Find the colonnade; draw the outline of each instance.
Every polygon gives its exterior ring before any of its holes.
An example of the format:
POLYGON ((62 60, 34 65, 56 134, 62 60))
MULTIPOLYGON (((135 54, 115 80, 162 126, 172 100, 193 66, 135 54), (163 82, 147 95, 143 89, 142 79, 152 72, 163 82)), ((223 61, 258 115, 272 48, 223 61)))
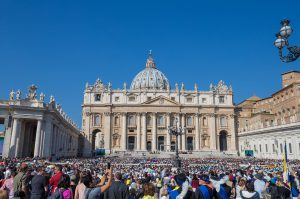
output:
POLYGON ((51 156, 58 157, 66 157, 77 156, 78 148, 78 140, 79 134, 74 132, 71 128, 69 128, 62 123, 55 121, 50 117, 40 118, 19 118, 15 117, 12 121, 12 126, 11 133, 6 132, 5 137, 5 142, 4 146, 8 146, 9 148, 6 153, 3 154, 4 157, 42 157, 47 158, 51 156))

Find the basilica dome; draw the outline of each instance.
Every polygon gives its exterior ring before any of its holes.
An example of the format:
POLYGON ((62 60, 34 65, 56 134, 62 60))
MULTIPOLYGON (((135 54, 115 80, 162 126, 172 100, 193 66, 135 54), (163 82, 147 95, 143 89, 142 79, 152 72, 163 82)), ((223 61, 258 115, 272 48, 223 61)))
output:
POLYGON ((138 73, 132 81, 130 89, 133 90, 137 90, 142 89, 140 90, 151 89, 165 90, 170 89, 170 87, 169 82, 165 75, 160 71, 156 69, 156 66, 151 53, 150 53, 146 63, 146 65, 145 69, 138 73))

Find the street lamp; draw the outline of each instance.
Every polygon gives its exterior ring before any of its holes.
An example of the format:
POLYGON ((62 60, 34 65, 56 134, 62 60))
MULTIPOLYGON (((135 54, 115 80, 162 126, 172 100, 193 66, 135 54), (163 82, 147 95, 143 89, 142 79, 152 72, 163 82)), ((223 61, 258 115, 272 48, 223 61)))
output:
POLYGON ((185 132, 186 128, 184 127, 179 126, 177 117, 175 120, 175 126, 168 126, 168 132, 171 136, 172 135, 176 136, 176 143, 175 147, 176 157, 175 162, 176 160, 176 167, 180 169, 181 167, 181 162, 179 158, 178 147, 178 136, 183 135, 185 132))
POLYGON ((288 38, 292 35, 293 30, 289 24, 290 24, 290 21, 287 19, 285 19, 281 21, 281 26, 282 26, 279 32, 279 33, 276 34, 277 39, 275 40, 274 44, 279 50, 279 55, 282 62, 286 62, 286 63, 294 61, 300 56, 300 47, 294 46, 289 46, 288 38), (283 56, 282 50, 285 46, 289 52, 286 56, 283 56))

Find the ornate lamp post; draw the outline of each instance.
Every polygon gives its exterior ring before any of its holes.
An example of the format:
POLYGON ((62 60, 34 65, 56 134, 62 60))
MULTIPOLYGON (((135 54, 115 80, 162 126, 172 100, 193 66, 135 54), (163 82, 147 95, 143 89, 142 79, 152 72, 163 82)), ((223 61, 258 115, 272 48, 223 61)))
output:
POLYGON ((279 50, 279 55, 282 62, 286 62, 286 63, 294 61, 300 56, 300 47, 294 46, 289 46, 288 38, 292 35, 293 30, 289 24, 290 24, 290 21, 287 19, 281 21, 281 26, 282 26, 279 32, 279 33, 276 34, 277 39, 275 40, 274 44, 279 50), (285 46, 289 52, 286 56, 283 56, 282 50, 285 46))
POLYGON ((176 136, 176 143, 175 147, 176 157, 175 159, 176 163, 176 167, 180 169, 181 167, 181 160, 179 159, 178 146, 178 136, 183 135, 185 132, 186 128, 184 127, 179 126, 178 122, 179 124, 177 117, 175 120, 175 126, 170 126, 168 127, 168 131, 171 136, 173 135, 176 136))

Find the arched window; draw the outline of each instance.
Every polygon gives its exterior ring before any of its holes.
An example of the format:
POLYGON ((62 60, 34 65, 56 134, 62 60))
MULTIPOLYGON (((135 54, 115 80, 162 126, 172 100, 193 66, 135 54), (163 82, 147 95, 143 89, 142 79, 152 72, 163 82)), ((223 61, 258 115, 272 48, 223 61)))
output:
POLYGON ((187 119, 187 126, 192 126, 193 124, 193 120, 192 116, 188 116, 187 119))
POLYGON ((220 119, 220 126, 223 127, 227 126, 226 123, 226 117, 225 116, 221 116, 220 119))
POLYGON ((164 117, 161 115, 159 115, 157 119, 158 126, 163 126, 164 124, 164 117))
POLYGON ((135 119, 133 115, 130 115, 128 118, 128 125, 131 126, 135 126, 135 119))
POLYGON ((114 124, 115 126, 119 126, 119 117, 117 115, 114 120, 114 124))
POLYGON ((207 118, 205 117, 203 117, 203 126, 207 126, 207 118))
POLYGON ((98 114, 94 116, 94 126, 100 126, 101 122, 101 119, 100 114, 99 116, 98 114))

